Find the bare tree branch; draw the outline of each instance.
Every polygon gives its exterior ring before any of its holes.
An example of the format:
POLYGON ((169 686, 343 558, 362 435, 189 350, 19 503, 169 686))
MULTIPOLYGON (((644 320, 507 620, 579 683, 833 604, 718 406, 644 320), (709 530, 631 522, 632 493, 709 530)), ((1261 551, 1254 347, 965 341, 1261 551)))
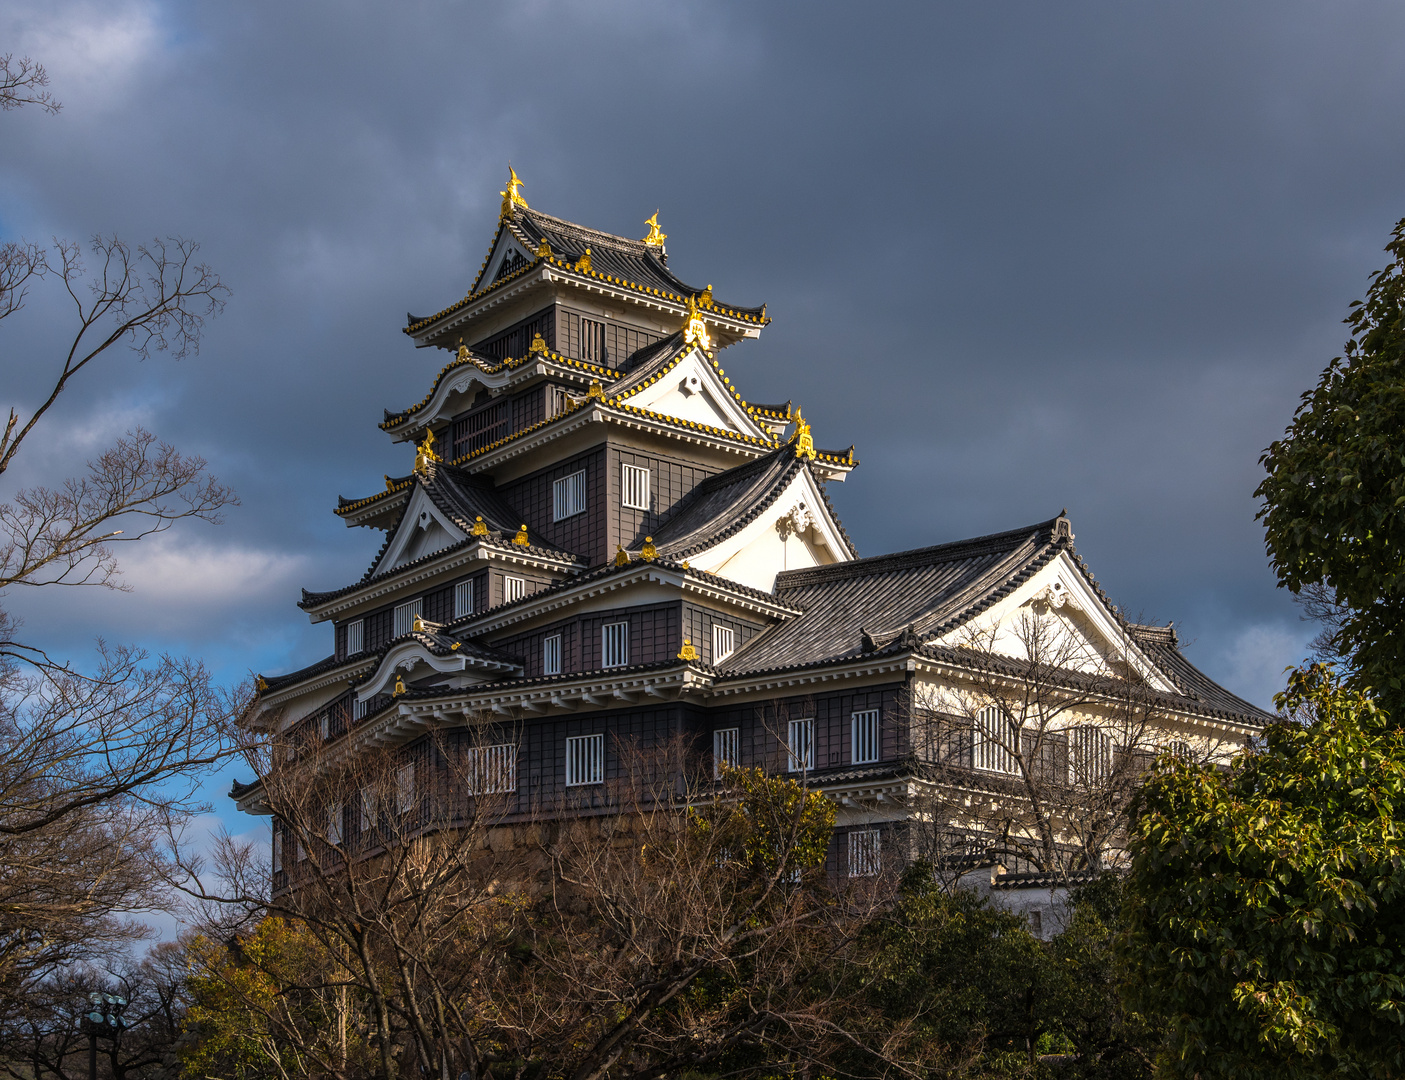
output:
POLYGON ((9 111, 28 105, 37 105, 50 114, 57 114, 63 106, 44 87, 49 86, 49 78, 43 66, 26 56, 17 61, 8 53, 0 57, 0 111, 9 111))

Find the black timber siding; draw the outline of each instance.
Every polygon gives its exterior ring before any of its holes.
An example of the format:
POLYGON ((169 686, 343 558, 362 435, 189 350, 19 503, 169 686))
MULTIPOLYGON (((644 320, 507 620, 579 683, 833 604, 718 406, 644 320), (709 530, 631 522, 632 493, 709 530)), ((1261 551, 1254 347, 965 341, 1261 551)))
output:
POLYGON ((546 419, 549 396, 555 408, 559 407, 554 387, 546 384, 537 384, 509 397, 492 398, 487 391, 481 391, 471 408, 455 416, 447 427, 436 437, 442 440, 438 447, 439 452, 450 460, 455 460, 546 419))
POLYGON ((780 699, 761 705, 741 705, 710 710, 709 746, 712 730, 739 727, 741 766, 758 767, 784 775, 788 765, 785 741, 790 720, 814 719, 815 759, 816 772, 851 764, 851 726, 853 713, 873 709, 880 710, 880 761, 891 761, 908 754, 903 687, 902 683, 780 699))
POLYGON ((611 529, 611 543, 636 550, 670 518, 680 502, 700 483, 721 470, 684 459, 611 444, 608 455, 608 501, 611 529), (650 469, 651 508, 646 512, 622 506, 622 469, 624 465, 650 469))
POLYGON ((621 369, 634 352, 665 337, 657 332, 589 313, 558 306, 557 313, 557 340, 560 344, 554 348, 563 355, 576 359, 621 369))
POLYGON ((470 343, 471 351, 482 356, 490 356, 496 359, 517 358, 527 355, 534 333, 541 333, 548 347, 556 352, 556 328, 555 305, 538 311, 509 327, 477 343, 470 343))
POLYGON ((705 663, 711 664, 716 662, 713 652, 713 626, 719 625, 731 628, 734 632, 734 649, 739 649, 765 627, 763 623, 744 620, 691 603, 685 603, 683 607, 683 636, 689 639, 698 651, 700 660, 705 663))
MULTIPOLYGON (((421 602, 421 615, 425 621, 444 623, 453 620, 453 605, 455 586, 460 581, 472 579, 474 583, 474 611, 483 611, 488 605, 487 579, 490 572, 483 570, 421 592, 404 594, 378 608, 357 617, 363 621, 363 644, 366 651, 380 648, 392 639, 394 626, 393 615, 395 607, 418 598, 421 602)), ((346 659, 346 626, 356 619, 347 619, 334 624, 337 659, 346 659)), ((528 592, 533 592, 549 583, 550 579, 534 571, 524 571, 520 576, 529 577, 528 592)), ((500 585, 497 595, 501 596, 500 585)))
POLYGON ((625 621, 629 623, 629 665, 649 664, 675 658, 681 646, 681 603, 670 603, 620 608, 594 612, 557 621, 529 632, 493 640, 493 647, 522 658, 526 666, 525 678, 542 676, 542 642, 548 636, 558 633, 562 634, 562 675, 599 670, 601 666, 601 628, 606 623, 625 621))
POLYGON ((607 547, 605 466, 606 448, 602 445, 505 485, 500 491, 508 503, 517 509, 528 529, 530 539, 538 539, 586 558, 591 565, 600 565, 614 550, 607 547), (582 469, 586 472, 586 511, 559 522, 553 522, 553 485, 555 481, 582 469))

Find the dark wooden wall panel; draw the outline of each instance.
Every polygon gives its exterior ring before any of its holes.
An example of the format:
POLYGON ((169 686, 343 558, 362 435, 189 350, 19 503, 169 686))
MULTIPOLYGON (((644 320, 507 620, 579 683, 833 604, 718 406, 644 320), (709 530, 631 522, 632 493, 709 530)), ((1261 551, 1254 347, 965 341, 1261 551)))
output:
POLYGON ((683 637, 690 638, 702 661, 709 664, 714 663, 712 626, 720 625, 732 628, 735 636, 734 648, 739 649, 765 627, 760 623, 740 619, 695 604, 685 603, 683 637))
POLYGON ((668 520, 681 502, 700 483, 719 470, 688 461, 660 454, 642 452, 630 447, 610 444, 608 456, 608 502, 611 525, 611 544, 636 550, 668 520), (651 508, 647 511, 625 508, 622 504, 622 465, 650 468, 651 508))
POLYGON ((593 565, 600 565, 614 549, 606 550, 606 532, 605 449, 602 445, 507 484, 501 490, 502 495, 520 514, 527 525, 530 539, 538 539, 584 557, 593 565), (582 469, 586 471, 586 512, 558 522, 553 521, 553 482, 582 469))

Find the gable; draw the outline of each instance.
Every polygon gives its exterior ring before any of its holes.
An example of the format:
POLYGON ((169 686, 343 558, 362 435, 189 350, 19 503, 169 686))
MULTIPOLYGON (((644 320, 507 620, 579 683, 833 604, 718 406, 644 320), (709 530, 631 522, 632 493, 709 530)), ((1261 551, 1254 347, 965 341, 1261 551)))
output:
POLYGON ((535 254, 527 251, 507 229, 500 229, 492 250, 485 264, 483 271, 475 282, 472 291, 476 292, 513 273, 532 262, 536 258, 535 254))
POLYGON ((689 565, 768 593, 773 591, 777 575, 783 571, 805 569, 849 560, 851 556, 817 485, 808 470, 801 469, 768 508, 739 532, 691 556, 689 565))
POLYGON ((1037 619, 1045 628, 1042 644, 1053 652, 1046 659, 1060 666, 1095 674, 1124 668, 1146 679, 1156 691, 1175 694, 1180 692, 1141 649, 1124 624, 1067 551, 1063 551, 1000 602, 932 642, 953 647, 967 646, 1020 659, 1027 659, 1029 627, 1037 619))
POLYGON ((695 346, 687 352, 656 381, 623 399, 627 404, 666 416, 769 439, 769 435, 738 403, 714 367, 695 346))
POLYGON ((453 545, 467 538, 467 534, 450 520, 429 498, 418 482, 382 556, 372 568, 368 576, 380 574, 453 545))

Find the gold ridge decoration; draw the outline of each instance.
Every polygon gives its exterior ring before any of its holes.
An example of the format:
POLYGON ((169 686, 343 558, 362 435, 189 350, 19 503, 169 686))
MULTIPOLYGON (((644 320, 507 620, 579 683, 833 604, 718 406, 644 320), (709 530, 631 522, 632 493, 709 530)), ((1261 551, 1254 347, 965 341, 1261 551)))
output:
POLYGON ((528 538, 527 526, 522 522, 512 542, 514 545, 526 547, 531 545, 528 538))
POLYGON ((523 185, 509 162, 510 176, 506 190, 499 193, 503 199, 499 220, 511 218, 518 206, 524 209, 529 208, 525 199, 520 193, 520 189, 523 185))
POLYGON ((702 304, 710 307, 714 305, 712 290, 712 285, 709 283, 705 288, 700 298, 702 304))
POLYGON ((393 696, 397 697, 407 693, 407 689, 401 675, 397 673, 393 696))
POLYGON ((711 348, 711 341, 707 331, 705 323, 700 314, 696 296, 690 296, 687 301, 687 307, 688 319, 684 327, 684 345, 698 345, 705 350, 711 348))
POLYGON ((649 233, 643 238, 642 243, 649 246, 662 247, 667 237, 660 229, 657 218, 660 211, 656 209, 653 215, 645 220, 645 224, 649 226, 649 233))
POLYGON ((591 248, 587 247, 584 254, 580 256, 575 265, 575 270, 585 273, 592 273, 591 248))
POLYGON ((422 615, 416 614, 411 628, 413 632, 421 633, 425 632, 425 626, 421 616, 422 615))
POLYGON ((678 654, 678 659, 685 661, 695 661, 699 660, 699 655, 698 651, 689 638, 685 638, 684 643, 678 654))
POLYGON ((604 402, 605 397, 602 385, 598 380, 592 380, 587 391, 587 398, 594 399, 604 402))
POLYGON ((810 426, 803 418, 802 411, 798 407, 795 412, 796 428, 792 440, 795 444, 795 453, 797 458, 806 458, 812 461, 816 459, 817 454, 815 449, 810 426))
POLYGON ((455 641, 450 647, 451 651, 458 651, 461 646, 461 642, 455 641))
POLYGON ((474 523, 471 529, 471 535, 476 536, 487 536, 489 531, 481 515, 477 515, 474 523))
POLYGON ((658 557, 658 553, 651 536, 646 536, 645 543, 641 550, 641 558, 645 561, 655 561, 658 557))
POLYGON ((529 347, 528 355, 539 354, 546 355, 549 350, 540 332, 535 332, 531 343, 529 347))
POLYGON ((543 236, 536 250, 536 255, 540 258, 550 258, 553 254, 547 238, 543 236))
POLYGON ((629 554, 622 546, 617 545, 617 551, 613 561, 616 567, 629 565, 631 561, 629 554))
POLYGON ((419 472, 425 472, 435 463, 441 460, 440 456, 433 450, 432 445, 435 440, 432 431, 427 429, 423 443, 417 449, 414 471, 419 472))
POLYGON ((256 690, 259 692, 264 692, 268 690, 268 684, 261 674, 256 677, 256 690))

